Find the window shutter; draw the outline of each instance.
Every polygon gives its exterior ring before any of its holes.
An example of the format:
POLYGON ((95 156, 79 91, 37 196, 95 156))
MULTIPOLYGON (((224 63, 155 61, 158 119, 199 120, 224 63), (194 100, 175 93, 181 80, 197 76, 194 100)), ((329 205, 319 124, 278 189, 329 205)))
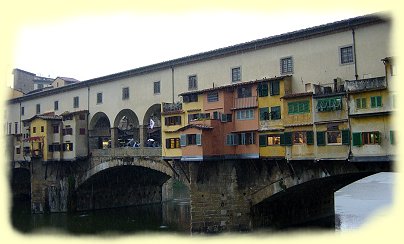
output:
POLYGON ((166 126, 169 125, 168 121, 168 117, 165 117, 165 124, 166 126))
POLYGON ((231 134, 227 134, 229 135, 226 135, 226 145, 232 145, 231 138, 231 134))
POLYGON ((260 147, 264 147, 268 145, 266 145, 267 143, 267 135, 259 135, 259 145, 260 147))
POLYGON ((280 145, 284 146, 285 144, 285 138, 284 134, 280 134, 280 145))
POLYGON ((172 148, 170 146, 170 139, 166 139, 165 141, 166 145, 166 148, 168 149, 172 148))
POLYGON ((345 145, 349 145, 350 143, 350 130, 348 129, 344 130, 341 131, 342 135, 342 144, 345 145))
POLYGON ((291 146, 292 144, 292 132, 285 132, 284 135, 284 142, 286 146, 291 146))
POLYGON ((375 139, 378 144, 381 144, 381 139, 380 132, 379 131, 375 131, 374 133, 375 135, 375 139))
POLYGON ((233 138, 233 145, 239 145, 238 140, 239 142, 239 135, 237 134, 232 134, 233 138))
POLYGON ((377 106, 381 107, 382 105, 382 96, 377 96, 376 99, 376 106, 377 106))
POLYGON ((361 108, 366 108, 367 107, 366 98, 362 98, 361 100, 362 100, 361 108))
POLYGON ((376 106, 376 97, 371 97, 371 108, 375 108, 376 106))
POLYGON ((196 145, 202 145, 201 136, 201 134, 196 134, 196 145))
POLYGON ((395 140, 394 135, 395 134, 394 131, 390 131, 390 142, 393 146, 395 144, 395 140))
POLYGON ((362 133, 360 132, 356 132, 352 133, 352 145, 355 146, 361 146, 362 144, 362 133))
POLYGON ((260 111, 260 120, 268 120, 269 118, 268 119, 269 115, 268 117, 269 113, 269 108, 267 107, 263 107, 265 108, 260 108, 259 113, 260 111))
POLYGON ((250 144, 255 144, 255 133, 254 132, 250 132, 250 144))
POLYGON ((361 99, 359 98, 357 99, 356 100, 356 107, 357 109, 361 108, 361 99))
POLYGON ((309 145, 313 145, 314 143, 314 138, 313 131, 306 131, 307 143, 309 145))
POLYGON ((180 145, 181 147, 185 147, 187 144, 186 139, 186 135, 185 134, 181 134, 180 137, 180 145))
POLYGON ((317 146, 324 146, 325 144, 325 132, 323 131, 317 131, 317 146))
POLYGON ((260 97, 264 97, 268 96, 268 83, 262 83, 261 86, 261 92, 260 97))
POLYGON ((227 122, 227 114, 221 114, 221 122, 227 122))

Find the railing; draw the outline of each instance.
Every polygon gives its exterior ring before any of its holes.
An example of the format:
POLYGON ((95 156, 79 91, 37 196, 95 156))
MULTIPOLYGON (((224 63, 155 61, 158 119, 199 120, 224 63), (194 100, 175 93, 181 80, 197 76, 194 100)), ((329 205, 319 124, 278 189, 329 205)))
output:
POLYGON ((384 77, 375 77, 377 78, 373 78, 357 80, 348 81, 346 82, 346 86, 348 91, 356 91, 369 90, 382 88, 386 88, 387 86, 386 78, 384 77))
POLYGON ((257 96, 250 96, 252 97, 238 98, 234 99, 233 108, 233 109, 237 109, 248 108, 257 107, 258 105, 258 103, 257 96))
POLYGON ((179 111, 183 110, 182 109, 182 103, 178 102, 176 103, 162 103, 162 109, 163 113, 179 111))
POLYGON ((161 157, 162 153, 162 152, 161 148, 149 147, 140 147, 138 148, 126 147, 124 148, 115 148, 99 149, 95 149, 91 150, 92 156, 101 156, 120 157, 124 156, 137 157, 161 157))

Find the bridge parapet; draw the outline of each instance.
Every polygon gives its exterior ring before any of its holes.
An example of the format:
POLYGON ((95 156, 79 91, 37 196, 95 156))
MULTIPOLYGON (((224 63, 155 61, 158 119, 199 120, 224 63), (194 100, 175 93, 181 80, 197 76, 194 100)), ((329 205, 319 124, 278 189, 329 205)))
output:
POLYGON ((114 157, 126 156, 135 157, 161 157, 162 153, 162 152, 161 148, 147 147, 131 148, 133 147, 124 147, 120 148, 116 148, 100 149, 95 149, 91 151, 93 157, 103 157, 107 156, 114 157))

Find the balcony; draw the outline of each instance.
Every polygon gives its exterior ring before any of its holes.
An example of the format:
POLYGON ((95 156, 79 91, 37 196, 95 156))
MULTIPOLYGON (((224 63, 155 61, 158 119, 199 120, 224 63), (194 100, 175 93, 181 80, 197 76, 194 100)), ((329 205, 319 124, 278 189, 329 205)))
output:
POLYGON ((182 112, 182 103, 178 102, 176 103, 162 103, 162 113, 164 114, 168 114, 173 113, 182 112))
POLYGON ((257 96, 253 96, 249 97, 239 98, 234 99, 233 108, 234 109, 238 109, 253 108, 258 106, 258 101, 257 96))
POLYGON ((385 77, 377 77, 375 78, 364 79, 358 80, 346 81, 346 87, 348 92, 358 92, 372 90, 378 90, 387 88, 387 84, 386 79, 385 77))

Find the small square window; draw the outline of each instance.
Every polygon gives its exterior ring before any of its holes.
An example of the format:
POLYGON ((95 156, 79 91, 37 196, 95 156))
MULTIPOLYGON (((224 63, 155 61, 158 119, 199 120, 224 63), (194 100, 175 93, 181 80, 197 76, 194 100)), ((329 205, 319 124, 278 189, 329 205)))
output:
POLYGON ((194 90, 198 89, 197 80, 197 76, 195 75, 191 75, 193 76, 189 76, 188 79, 188 90, 194 90))
POLYGON ((153 86, 154 94, 160 94, 160 81, 155 81, 157 82, 154 82, 153 86))
POLYGON ((101 104, 103 101, 103 95, 100 91, 100 93, 97 93, 97 104, 101 104))
POLYGON ((81 135, 85 135, 85 130, 86 132, 85 128, 80 128, 79 131, 80 136, 81 135))
POLYGON ((343 64, 348 64, 353 63, 354 60, 353 55, 353 47, 351 46, 347 46, 345 47, 341 47, 340 50, 340 63, 343 64))
POLYGON ((129 87, 126 87, 122 88, 122 99, 124 100, 129 99, 129 87))
POLYGON ((292 57, 285 57, 287 58, 282 58, 280 61, 280 68, 281 74, 292 74, 293 72, 293 61, 292 57))
POLYGON ((44 126, 41 126, 41 132, 44 132, 44 126))
POLYGON ((241 81, 241 68, 239 67, 235 67, 237 68, 232 68, 231 72, 232 78, 232 82, 236 82, 241 81))

